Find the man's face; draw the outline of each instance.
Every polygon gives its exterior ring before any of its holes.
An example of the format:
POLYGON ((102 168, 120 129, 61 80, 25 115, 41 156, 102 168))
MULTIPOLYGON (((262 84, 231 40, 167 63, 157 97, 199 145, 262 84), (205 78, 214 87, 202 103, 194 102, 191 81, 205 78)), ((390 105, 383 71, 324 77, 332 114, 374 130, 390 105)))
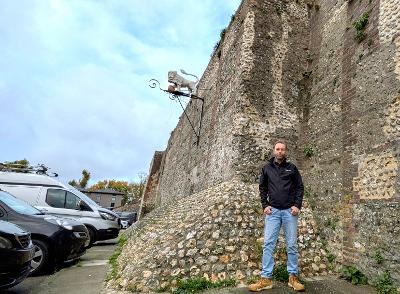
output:
POLYGON ((277 143, 274 148, 274 157, 275 155, 276 159, 281 160, 285 157, 286 153, 286 149, 285 145, 281 143, 277 143))

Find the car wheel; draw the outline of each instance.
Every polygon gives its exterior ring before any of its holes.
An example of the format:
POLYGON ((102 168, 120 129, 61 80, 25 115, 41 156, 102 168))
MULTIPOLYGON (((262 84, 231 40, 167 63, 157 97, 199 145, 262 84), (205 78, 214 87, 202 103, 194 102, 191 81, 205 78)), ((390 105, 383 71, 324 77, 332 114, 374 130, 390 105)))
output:
POLYGON ((45 271, 49 269, 50 265, 49 258, 49 248, 47 244, 43 241, 34 239, 32 239, 32 244, 33 242, 35 252, 31 264, 32 269, 31 270, 31 275, 34 275, 45 271))
POLYGON ((96 233, 94 229, 90 227, 87 227, 89 234, 90 241, 89 243, 89 247, 91 247, 96 241, 96 233))

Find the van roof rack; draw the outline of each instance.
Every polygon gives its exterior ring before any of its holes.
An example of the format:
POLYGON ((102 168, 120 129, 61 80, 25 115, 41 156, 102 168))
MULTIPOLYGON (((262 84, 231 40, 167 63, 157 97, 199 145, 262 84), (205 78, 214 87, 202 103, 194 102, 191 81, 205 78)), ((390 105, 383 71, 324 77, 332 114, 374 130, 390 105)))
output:
POLYGON ((5 162, 3 163, 0 162, 0 171, 5 172, 27 173, 42 175, 45 175, 53 177, 58 177, 58 174, 53 172, 48 172, 49 168, 43 164, 38 164, 35 166, 27 166, 23 164, 5 162))

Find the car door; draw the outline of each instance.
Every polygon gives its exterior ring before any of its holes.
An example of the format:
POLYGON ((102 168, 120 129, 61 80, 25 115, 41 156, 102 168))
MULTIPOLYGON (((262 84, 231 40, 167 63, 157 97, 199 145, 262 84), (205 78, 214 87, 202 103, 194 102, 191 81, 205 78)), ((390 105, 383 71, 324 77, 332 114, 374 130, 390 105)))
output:
POLYGON ((45 191, 45 195, 41 196, 46 198, 44 200, 46 206, 38 206, 36 207, 46 213, 56 215, 67 217, 80 218, 81 216, 81 212, 79 209, 79 200, 80 200, 77 196, 70 192, 63 189, 55 188, 49 188, 45 191))

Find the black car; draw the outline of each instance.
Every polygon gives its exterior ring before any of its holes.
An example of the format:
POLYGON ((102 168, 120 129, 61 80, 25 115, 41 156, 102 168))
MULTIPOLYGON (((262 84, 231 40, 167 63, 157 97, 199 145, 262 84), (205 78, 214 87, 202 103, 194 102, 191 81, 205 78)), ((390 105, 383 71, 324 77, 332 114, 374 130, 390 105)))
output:
POLYGON ((84 254, 89 242, 89 235, 86 227, 81 223, 72 219, 59 218, 54 216, 47 215, 25 202, 0 189, 0 220, 8 221, 18 225, 24 229, 31 232, 31 238, 35 249, 35 253, 32 262, 32 274, 52 270, 56 265, 66 261, 75 259, 84 254))
POLYGON ((10 288, 24 280, 29 274, 31 270, 31 261, 34 255, 34 247, 31 241, 30 234, 18 226, 8 222, 0 221, 0 289, 10 288))
POLYGON ((137 213, 135 212, 116 212, 120 219, 120 221, 127 221, 129 226, 131 226, 133 223, 137 221, 137 213))

